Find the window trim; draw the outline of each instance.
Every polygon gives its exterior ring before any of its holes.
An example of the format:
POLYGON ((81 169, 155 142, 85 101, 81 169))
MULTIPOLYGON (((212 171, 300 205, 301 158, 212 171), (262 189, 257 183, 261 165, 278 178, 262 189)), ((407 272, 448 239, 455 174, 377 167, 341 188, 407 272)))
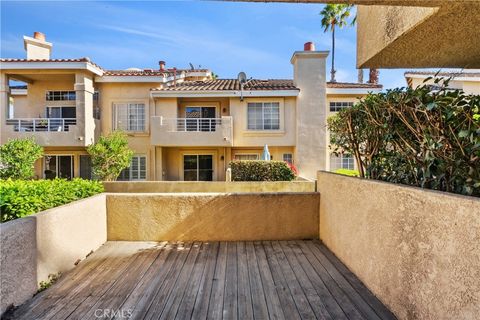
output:
MULTIPOLYGON (((252 131, 259 131, 264 132, 279 131, 281 128, 281 117, 280 102, 276 101, 271 101, 253 102, 249 101, 248 103, 247 101, 247 130, 252 131), (278 106, 278 128, 275 128, 265 129, 266 118, 265 117, 265 104, 270 104, 272 109, 273 109, 273 104, 277 104, 278 106), (250 128, 249 117, 249 110, 250 104, 261 104, 262 124, 262 128, 250 128)), ((273 124, 270 125, 273 127, 273 124)))
POLYGON ((200 151, 189 151, 181 152, 180 155, 180 172, 179 177, 180 181, 185 181, 184 178, 184 156, 187 155, 211 155, 212 157, 212 181, 216 181, 218 180, 217 173, 217 151, 206 151, 208 150, 203 151, 199 150, 200 151))
MULTIPOLYGON (((118 181, 147 181, 148 177, 148 159, 146 154, 134 154, 131 159, 129 167, 128 167, 123 170, 127 170, 128 168, 129 175, 128 180, 118 180, 118 178, 123 171, 122 169, 122 171, 117 178, 118 181), (132 179, 132 164, 133 158, 145 158, 145 178, 143 179, 141 178, 136 179, 132 179)), ((138 176, 140 177, 140 171, 141 173, 140 165, 140 161, 139 159, 138 172, 138 176)))
POLYGON ((353 155, 344 153, 340 154, 337 157, 334 153, 330 153, 329 162, 329 171, 335 171, 339 169, 355 170, 355 159, 353 155), (349 156, 352 166, 352 168, 344 168, 343 166, 344 156, 349 156), (335 167, 331 164, 333 164, 332 159, 333 157, 337 158, 340 165, 339 167, 335 167))
POLYGON ((344 101, 338 100, 340 101, 329 101, 329 112, 338 112, 343 109, 353 107, 353 105, 357 102, 349 101, 344 101), (342 104, 339 106, 333 106, 331 105, 334 104, 342 104), (332 110, 332 106, 334 108, 334 110, 332 110))
POLYGON ((282 155, 282 159, 283 161, 291 164, 292 166, 294 163, 294 158, 293 153, 283 153, 282 155), (291 162, 290 162, 286 160, 285 159, 285 155, 290 155, 291 157, 291 162))
MULTIPOLYGON (((53 157, 66 156, 70 156, 71 158, 71 179, 73 179, 76 177, 75 174, 75 155, 73 154, 64 154, 52 153, 54 154, 48 153, 50 154, 45 154, 43 155, 42 168, 42 175, 43 179, 46 179, 45 170, 46 172, 46 157, 53 157)), ((56 174, 56 177, 58 177, 58 157, 57 160, 57 166, 55 174, 56 174)))
MULTIPOLYGON (((117 101, 112 101, 112 128, 114 131, 118 130, 122 130, 126 132, 133 133, 147 133, 149 124, 148 121, 149 115, 148 106, 148 102, 144 101, 119 100, 117 101), (122 129, 118 129, 117 122, 117 105, 127 105, 127 121, 128 119, 128 106, 132 104, 143 104, 144 106, 144 126, 143 130, 134 130, 122 129)), ((129 124, 127 122, 127 128, 129 124)))
POLYGON ((45 101, 52 102, 57 102, 62 101, 60 102, 71 101, 76 101, 76 90, 45 90, 45 101), (56 100, 52 99, 52 100, 47 99, 47 96, 50 94, 48 93, 52 93, 56 92, 60 94, 60 97, 64 92, 69 94, 73 92, 74 96, 74 99, 62 99, 56 100))
POLYGON ((244 133, 246 136, 255 135, 266 135, 264 136, 271 135, 280 136, 285 134, 285 98, 249 98, 244 100, 241 104, 243 104, 245 108, 244 119, 244 133), (248 128, 248 103, 279 103, 279 129, 269 129, 265 130, 251 129, 248 128))
POLYGON ((242 156, 242 155, 247 156, 256 156, 256 159, 254 159, 249 161, 259 160, 260 160, 260 153, 235 153, 234 156, 234 161, 248 161, 250 160, 244 160, 236 159, 237 155, 242 156))

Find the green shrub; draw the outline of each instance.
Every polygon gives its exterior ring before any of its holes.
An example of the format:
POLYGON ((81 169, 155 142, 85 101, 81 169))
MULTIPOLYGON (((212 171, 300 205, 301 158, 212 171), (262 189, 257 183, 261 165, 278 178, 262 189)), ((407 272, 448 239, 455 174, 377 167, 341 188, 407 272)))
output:
POLYGON ((23 217, 32 214, 54 207, 94 195, 103 191, 103 186, 100 182, 76 178, 71 181, 61 179, 47 180, 0 180, 0 202, 1 222, 23 217))
POLYGON ((9 141, 0 147, 0 178, 7 179, 9 178, 14 179, 29 179, 33 177, 34 173, 34 162, 43 156, 43 149, 32 139, 14 139, 9 141))
POLYGON ((335 172, 335 173, 343 175, 350 176, 359 177, 359 172, 357 170, 345 169, 337 169, 335 172))
POLYGON ((389 90, 385 93, 371 94, 351 108, 344 109, 328 119, 328 125, 330 132, 330 142, 334 152, 347 152, 354 155, 360 176, 373 179, 480 197, 480 95, 467 95, 462 91, 448 88, 448 79, 433 80, 440 89, 435 89, 425 84, 414 89, 404 88, 389 90))
POLYGON ((130 164, 133 152, 128 146, 128 142, 126 134, 116 130, 107 136, 101 136, 98 142, 88 147, 87 151, 91 156, 92 162, 93 174, 101 180, 108 181, 115 181, 123 169, 127 168, 130 164))
POLYGON ((254 160, 252 161, 232 161, 230 165, 232 173, 232 181, 290 181, 295 179, 295 172, 290 168, 286 162, 282 161, 272 161, 254 160))

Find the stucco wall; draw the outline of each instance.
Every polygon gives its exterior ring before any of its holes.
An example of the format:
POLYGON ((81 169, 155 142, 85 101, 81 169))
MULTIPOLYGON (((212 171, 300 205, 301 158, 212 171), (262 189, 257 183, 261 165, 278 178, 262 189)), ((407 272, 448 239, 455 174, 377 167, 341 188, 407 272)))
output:
POLYGON ((178 240, 185 241, 196 240, 202 241, 267 240, 298 239, 318 238, 318 210, 320 197, 318 193, 236 194, 207 194, 108 194, 107 202, 108 240, 115 241, 173 241, 178 240))
POLYGON ((31 298, 37 290, 36 249, 36 237, 35 239, 36 223, 35 218, 29 217, 1 224, 0 225, 0 239, 1 243, 0 258, 0 292, 1 296, 0 303, 0 315, 11 305, 18 305, 31 298))
POLYGON ((11 304, 18 305, 30 298, 36 291, 40 282, 48 280, 48 275, 66 271, 72 269, 77 261, 84 259, 88 254, 102 245, 107 239, 105 193, 62 206, 50 209, 28 217, 0 224, 1 245, 2 249, 0 254, 1 268, 1 313, 11 304))
POLYGON ((104 182, 105 191, 115 193, 178 193, 201 192, 223 192, 227 193, 268 192, 315 192, 315 182, 305 181, 283 182, 206 182, 189 182, 185 181, 171 182, 164 181, 160 182, 152 181, 150 182, 104 182))
POLYGON ((318 189, 321 194, 320 213, 320 238, 331 251, 344 263, 401 319, 477 319, 480 312, 480 199, 361 179, 320 172, 318 176, 318 189))

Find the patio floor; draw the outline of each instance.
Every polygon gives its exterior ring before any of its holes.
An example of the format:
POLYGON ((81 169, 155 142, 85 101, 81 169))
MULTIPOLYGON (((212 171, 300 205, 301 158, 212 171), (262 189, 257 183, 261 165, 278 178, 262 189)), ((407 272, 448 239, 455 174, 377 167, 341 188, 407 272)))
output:
POLYGON ((65 274, 53 285, 10 313, 7 318, 18 319, 131 319, 381 319, 396 319, 386 308, 320 241, 214 242, 174 243, 128 242, 108 242, 69 272, 65 274))

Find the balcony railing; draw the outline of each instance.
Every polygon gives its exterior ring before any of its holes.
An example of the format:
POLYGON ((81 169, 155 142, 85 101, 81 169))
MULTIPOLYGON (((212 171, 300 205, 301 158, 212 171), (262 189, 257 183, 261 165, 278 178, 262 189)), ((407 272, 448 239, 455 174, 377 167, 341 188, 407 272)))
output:
POLYGON ((71 125, 76 125, 76 118, 16 118, 14 119, 7 119, 5 124, 14 126, 14 131, 19 132, 68 132, 71 125))
POLYGON ((219 126, 223 123, 221 118, 161 118, 162 123, 160 124, 163 126, 167 126, 169 132, 214 132, 217 130, 217 126, 219 126))

